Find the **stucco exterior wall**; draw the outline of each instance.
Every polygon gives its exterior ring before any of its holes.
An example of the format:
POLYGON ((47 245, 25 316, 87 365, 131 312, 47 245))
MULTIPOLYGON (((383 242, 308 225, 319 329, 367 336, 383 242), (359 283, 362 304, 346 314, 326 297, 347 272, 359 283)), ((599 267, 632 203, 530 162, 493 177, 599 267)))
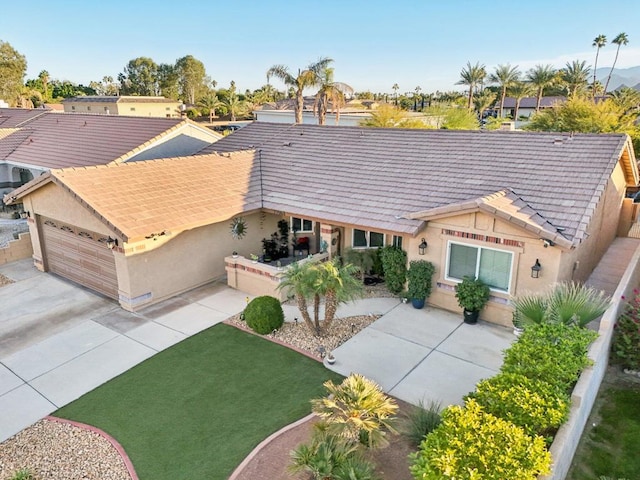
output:
POLYGON ((222 138, 222 136, 208 129, 189 124, 185 124, 180 128, 166 135, 159 141, 148 147, 132 157, 127 161, 135 161, 182 156, 195 154, 207 146, 222 138))
POLYGON ((80 113, 103 114, 133 116, 156 117, 180 117, 179 109, 180 103, 176 101, 170 102, 128 102, 124 101, 116 102, 121 97, 112 97, 114 101, 70 101, 68 100, 63 103, 64 112, 71 113, 80 113))
POLYGON ((10 241, 6 247, 0 248, 0 265, 1 265, 19 260, 28 258, 33 255, 33 250, 29 233, 22 233, 18 235, 18 239, 10 241))
POLYGON ((262 254, 262 238, 267 237, 277 229, 278 216, 255 214, 243 216, 247 225, 247 235, 242 239, 234 239, 230 232, 230 221, 202 227, 156 240, 152 239, 134 244, 125 244, 123 253, 115 257, 118 273, 121 305, 128 310, 136 310, 225 276, 225 257, 236 251, 243 256, 249 257, 251 253, 262 254))

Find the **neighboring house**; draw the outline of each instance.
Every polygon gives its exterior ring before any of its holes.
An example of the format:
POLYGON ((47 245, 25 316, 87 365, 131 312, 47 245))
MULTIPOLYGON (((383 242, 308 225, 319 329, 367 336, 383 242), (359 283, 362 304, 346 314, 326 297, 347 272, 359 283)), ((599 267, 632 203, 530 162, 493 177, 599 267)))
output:
POLYGON ((541 290, 558 281, 586 279, 617 234, 626 234, 633 216, 630 199, 625 199, 627 187, 638 186, 638 169, 629 137, 625 134, 569 135, 549 133, 385 129, 272 124, 256 122, 222 139, 192 157, 52 171, 13 192, 7 201, 23 202, 28 213, 36 265, 118 298, 124 309, 136 310, 225 275, 225 269, 231 284, 238 275, 277 278, 275 267, 252 266, 251 262, 230 259, 232 250, 245 257, 262 251, 261 239, 270 237, 279 219, 286 219, 308 239, 313 254, 326 244, 330 256, 342 254, 347 248, 364 249, 396 244, 407 251, 409 260, 424 259, 435 264, 434 288, 428 303, 449 310, 458 310, 453 287, 466 275, 478 275, 492 286, 491 300, 481 315, 484 319, 506 325, 511 322, 510 298, 518 293, 541 290), (231 235, 232 221, 240 217, 246 222, 246 236, 238 240, 231 235), (532 265, 540 264, 539 278, 532 278, 532 265), (423 239, 428 245, 423 256, 418 253, 423 239))
MULTIPOLYGON (((518 117, 524 117, 529 118, 536 111, 537 97, 526 97, 521 99, 518 111, 518 117)), ((552 108, 557 104, 567 101, 565 96, 546 96, 541 98, 540 109, 542 110, 552 108)), ((515 115, 516 99, 513 97, 505 97, 502 116, 505 117, 515 115)), ((496 110, 499 110, 499 101, 496 105, 496 110)))
POLYGON ((147 118, 54 113, 46 110, 0 109, 0 193, 6 193, 49 170, 55 168, 75 167, 150 159, 192 154, 221 138, 221 135, 186 119, 147 118))
MULTIPOLYGON (((295 123, 295 99, 285 99, 277 102, 267 103, 252 112, 255 120, 261 122, 280 123, 291 124, 295 123)), ((331 109, 331 104, 326 116, 326 125, 359 126, 362 120, 371 117, 371 107, 374 102, 368 102, 369 107, 362 108, 362 105, 358 108, 349 107, 348 105, 341 107, 339 114, 331 109)), ((315 97, 305 97, 302 115, 302 124, 318 125, 318 117, 315 111, 315 97)))
POLYGON ((165 98, 161 96, 78 96, 63 100, 64 112, 69 113, 85 113, 115 115, 171 118, 181 118, 181 113, 180 108, 182 102, 165 98))

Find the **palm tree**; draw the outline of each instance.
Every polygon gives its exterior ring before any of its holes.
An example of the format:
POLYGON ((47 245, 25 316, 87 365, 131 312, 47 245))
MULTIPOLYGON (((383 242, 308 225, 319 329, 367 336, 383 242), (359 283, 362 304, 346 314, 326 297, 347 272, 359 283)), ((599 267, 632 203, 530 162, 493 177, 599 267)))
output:
POLYGON ((329 101, 332 103, 332 111, 336 111, 336 125, 339 121, 339 117, 340 107, 345 104, 345 93, 353 94, 354 89, 347 84, 342 82, 334 82, 333 77, 334 68, 326 67, 321 74, 321 83, 320 88, 316 96, 314 108, 318 115, 318 121, 319 125, 324 125, 329 101))
POLYGON ((561 70, 561 79, 567 84, 567 88, 569 92, 569 96, 575 96, 583 91, 587 85, 590 72, 590 67, 586 66, 586 61, 573 60, 571 63, 567 62, 565 68, 561 70))
POLYGON ((296 124, 302 124, 302 115, 304 104, 303 92, 305 88, 317 86, 321 83, 321 73, 333 60, 329 58, 325 57, 320 59, 316 62, 311 64, 304 70, 298 70, 298 74, 294 77, 289 71, 287 66, 281 65, 273 65, 267 72, 267 82, 273 76, 282 80, 288 86, 294 88, 295 94, 295 120, 296 124))
POLYGON ((396 83, 393 84, 392 89, 394 90, 395 102, 396 107, 398 104, 398 93, 397 93, 399 89, 399 85, 396 83))
POLYGON ((211 124, 215 115, 216 110, 225 104, 220 100, 216 94, 210 93, 208 95, 200 99, 197 105, 204 110, 208 111, 209 115, 209 121, 211 124))
POLYGON ((557 80, 557 72, 552 65, 537 65, 529 70, 526 75, 526 80, 537 90, 536 95, 536 113, 540 110, 541 99, 545 88, 554 84, 557 80))
POLYGON ((593 79, 592 97, 595 102, 596 90, 596 74, 598 58, 599 54, 599 50, 606 45, 607 40, 605 35, 599 34, 594 40, 592 46, 597 47, 595 60, 594 64, 593 79))
POLYGON ((484 65, 480 65, 478 61, 473 67, 468 61, 466 68, 463 68, 460 74, 461 79, 456 83, 460 85, 469 85, 468 101, 467 108, 471 109, 472 107, 474 88, 479 84, 483 82, 486 76, 486 70, 484 65))
POLYGON ((622 32, 613 39, 611 43, 616 44, 617 46, 616 54, 609 74, 604 89, 604 93, 606 94, 611 77, 617 61, 620 48, 623 45, 627 46, 628 42, 628 37, 626 33, 622 32))
POLYGON ((517 82, 510 87, 509 91, 510 95, 515 98, 514 122, 518 120, 518 113, 522 99, 530 96, 533 92, 533 88, 530 84, 523 82, 517 82))
POLYGON ((477 113, 479 118, 482 119, 484 111, 492 107, 493 106, 497 95, 489 89, 485 89, 484 91, 474 97, 473 104, 474 102, 474 107, 477 113))
POLYGON ((325 301, 325 317, 321 327, 316 313, 315 324, 318 334, 327 333, 335 317, 335 313, 339 304, 344 302, 349 301, 361 296, 363 289, 363 285, 356 276, 358 272, 358 268, 351 264, 341 265, 337 259, 333 259, 335 260, 322 263, 315 266, 317 272, 313 283, 314 299, 314 312, 318 311, 318 297, 324 297, 325 301))
POLYGON ((385 394, 379 385, 359 374, 350 374, 340 385, 336 385, 330 380, 324 383, 328 395, 322 398, 312 400, 312 411, 324 421, 327 433, 343 439, 350 445, 362 443, 371 448, 379 447, 388 444, 384 430, 395 432, 391 421, 398 409, 396 402, 385 394))
POLYGON ((501 95, 499 111, 500 117, 503 117, 504 100, 505 100, 507 89, 519 81, 520 73, 517 66, 511 67, 509 63, 505 65, 498 65, 495 70, 495 72, 491 74, 489 78, 490 82, 497 84, 501 89, 501 95))
MULTIPOLYGON (((420 91, 422 90, 420 86, 417 86, 415 89, 414 102, 414 111, 417 111, 418 109, 418 104, 417 100, 420 95, 420 91)), ((424 107, 424 105, 421 106, 424 107)))
POLYGON ((298 308, 306 325, 311 332, 315 331, 314 325, 309 314, 307 300, 311 294, 314 272, 310 270, 314 264, 308 263, 302 264, 295 262, 288 266, 277 288, 279 290, 284 290, 289 293, 293 293, 297 303, 298 308))
POLYGON ((430 128, 422 119, 409 117, 407 113, 390 104, 383 104, 373 111, 372 112, 370 117, 363 119, 360 123, 361 126, 368 127, 395 128, 425 129, 430 128))
POLYGON ((48 84, 50 76, 49 72, 47 70, 43 70, 39 73, 38 77, 41 81, 43 88, 44 98, 45 102, 49 97, 48 92, 48 84))

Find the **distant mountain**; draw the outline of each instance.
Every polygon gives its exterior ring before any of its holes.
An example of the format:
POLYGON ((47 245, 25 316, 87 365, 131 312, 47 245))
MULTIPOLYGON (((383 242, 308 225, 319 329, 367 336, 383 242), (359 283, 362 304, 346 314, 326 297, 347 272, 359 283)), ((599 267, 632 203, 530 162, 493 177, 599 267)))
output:
MULTIPOLYGON (((615 68, 613 71, 609 85, 608 90, 611 91, 615 90, 621 86, 626 86, 638 89, 638 84, 640 84, 640 66, 631 67, 623 69, 615 68)), ((596 77, 603 85, 605 84, 610 71, 610 67, 604 67, 596 69, 596 77)))

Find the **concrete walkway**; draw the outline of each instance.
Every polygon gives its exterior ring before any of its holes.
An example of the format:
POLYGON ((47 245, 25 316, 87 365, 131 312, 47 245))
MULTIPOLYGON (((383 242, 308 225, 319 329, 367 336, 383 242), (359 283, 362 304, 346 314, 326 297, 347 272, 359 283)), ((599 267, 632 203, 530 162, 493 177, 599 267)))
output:
MULTIPOLYGON (((158 352, 239 312, 245 307, 247 295, 219 283, 202 287, 136 313, 125 312, 116 303, 56 277, 36 271, 30 260, 0 266, 0 273, 16 281, 0 290, 0 442, 52 412, 138 364, 158 352)), ((339 318, 365 314, 383 315, 380 319, 334 351, 338 361, 330 368, 344 375, 358 372, 378 382, 387 392, 411 403, 432 399, 441 401, 443 405, 462 402, 462 397, 473 389, 478 380, 492 376, 502 363, 502 352, 515 338, 506 328, 481 323, 471 326, 463 324, 461 316, 431 308, 417 310, 392 298, 375 298, 356 301, 339 307, 337 314, 339 318)), ((293 321, 300 314, 295 306, 284 305, 286 320, 293 321)))

